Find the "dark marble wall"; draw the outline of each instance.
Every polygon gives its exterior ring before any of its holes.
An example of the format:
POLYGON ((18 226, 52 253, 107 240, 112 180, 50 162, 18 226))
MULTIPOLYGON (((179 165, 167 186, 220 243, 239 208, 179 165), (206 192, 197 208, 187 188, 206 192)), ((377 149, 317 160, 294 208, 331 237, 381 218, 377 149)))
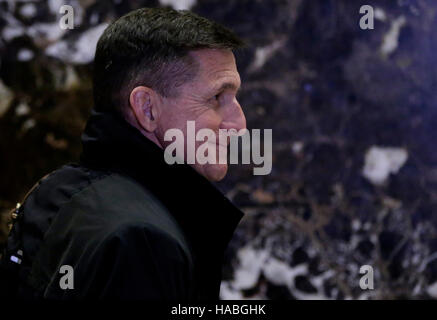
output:
POLYGON ((351 1, 347 0, 199 1, 192 0, 178 1, 60 1, 0 2, 0 208, 4 210, 14 205, 39 177, 66 162, 76 160, 80 151, 80 134, 92 103, 90 77, 92 70, 93 47, 106 23, 133 9, 144 6, 170 5, 187 8, 230 27, 249 42, 250 46, 236 56, 243 84, 240 100, 246 114, 249 128, 273 128, 273 170, 269 176, 253 176, 250 166, 232 166, 227 178, 218 185, 246 214, 230 245, 224 269, 222 298, 319 299, 352 299, 437 298, 437 150, 435 146, 437 113, 436 98, 437 2, 429 0, 351 1), (76 8, 76 29, 63 31, 57 25, 57 8, 64 3, 76 8), (359 8, 365 3, 375 8, 374 30, 361 30, 359 8), (359 285, 361 265, 371 265, 374 271, 374 290, 362 290, 359 285))

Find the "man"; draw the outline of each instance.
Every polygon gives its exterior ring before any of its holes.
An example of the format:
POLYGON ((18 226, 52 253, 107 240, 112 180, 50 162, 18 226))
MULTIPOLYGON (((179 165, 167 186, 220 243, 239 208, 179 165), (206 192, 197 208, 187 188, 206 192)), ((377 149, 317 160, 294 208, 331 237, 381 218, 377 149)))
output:
MULTIPOLYGON (((242 41, 226 28, 186 11, 144 8, 134 11, 117 20, 106 29, 97 44, 94 68, 94 94, 95 106, 82 136, 83 150, 80 163, 67 165, 45 177, 35 186, 18 210, 1 265, 0 281, 8 296, 31 298, 70 299, 96 298, 178 300, 192 301, 218 299, 224 251, 242 215, 209 181, 220 181, 227 172, 227 164, 167 164, 164 160, 164 149, 172 142, 165 139, 165 133, 170 129, 179 129, 187 135, 187 121, 195 121, 196 129, 208 128, 217 133, 221 129, 245 129, 246 120, 235 96, 241 84, 232 50, 243 45, 242 41)), ((216 150, 226 147, 216 142, 216 150)))

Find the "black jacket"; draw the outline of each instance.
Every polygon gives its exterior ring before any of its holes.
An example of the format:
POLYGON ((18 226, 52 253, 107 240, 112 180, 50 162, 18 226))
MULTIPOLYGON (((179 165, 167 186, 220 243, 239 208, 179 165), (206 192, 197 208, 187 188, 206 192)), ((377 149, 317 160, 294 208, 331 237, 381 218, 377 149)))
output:
POLYGON ((83 150, 80 163, 67 165, 55 171, 40 181, 21 206, 0 265, 0 292, 10 297, 65 299, 103 298, 176 300, 189 301, 218 299, 224 251, 235 229, 243 214, 228 201, 213 185, 187 165, 167 165, 164 160, 163 151, 134 128, 118 117, 108 112, 93 111, 82 136, 83 150), (63 274, 59 272, 62 265, 70 265, 74 271, 74 289, 61 289, 60 281, 63 274), (15 257, 21 260, 20 264, 13 262, 10 257, 15 257))

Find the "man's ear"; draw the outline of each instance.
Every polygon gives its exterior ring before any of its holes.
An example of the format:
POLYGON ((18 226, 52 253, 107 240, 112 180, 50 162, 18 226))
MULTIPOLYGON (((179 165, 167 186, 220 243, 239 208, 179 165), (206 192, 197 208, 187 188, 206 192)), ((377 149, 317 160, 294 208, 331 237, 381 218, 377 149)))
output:
POLYGON ((136 119, 141 127, 148 132, 152 132, 156 129, 158 121, 159 112, 158 111, 158 101, 156 92, 150 88, 142 86, 140 86, 133 89, 130 94, 129 101, 130 107, 134 114, 136 119))

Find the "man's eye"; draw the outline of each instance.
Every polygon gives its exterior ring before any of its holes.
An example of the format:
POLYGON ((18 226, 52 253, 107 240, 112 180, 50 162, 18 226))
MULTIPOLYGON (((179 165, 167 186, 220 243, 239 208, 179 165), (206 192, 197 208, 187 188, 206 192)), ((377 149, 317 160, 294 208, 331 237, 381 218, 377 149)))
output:
POLYGON ((214 95, 211 99, 211 100, 214 104, 218 102, 220 97, 220 94, 216 94, 218 95, 214 95))

